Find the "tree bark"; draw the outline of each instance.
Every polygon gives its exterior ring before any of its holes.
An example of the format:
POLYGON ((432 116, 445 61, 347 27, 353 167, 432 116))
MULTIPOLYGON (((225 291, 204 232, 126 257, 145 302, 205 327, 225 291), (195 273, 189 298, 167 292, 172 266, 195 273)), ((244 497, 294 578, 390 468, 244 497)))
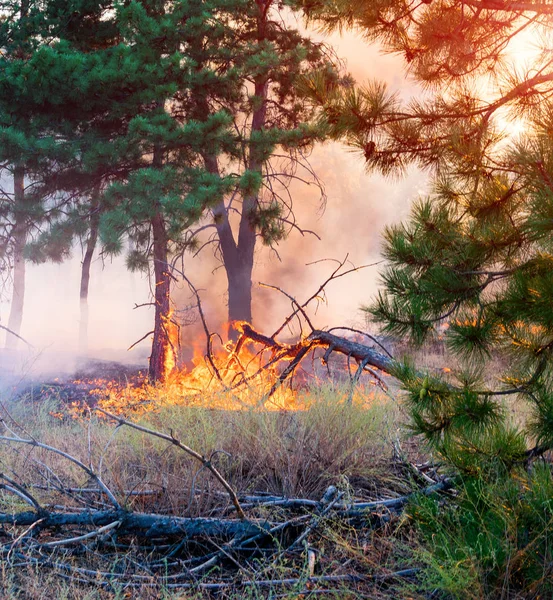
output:
POLYGON ((151 220, 153 239, 154 273, 155 285, 155 314, 154 335, 152 345, 152 351, 149 363, 149 377, 151 382, 164 381, 174 368, 175 364, 175 350, 172 346, 173 342, 170 338, 171 318, 170 293, 170 276, 168 268, 168 247, 166 233, 162 215, 158 213, 151 220))
MULTIPOLYGON (((223 262, 228 284, 228 308, 229 338, 236 342, 240 335, 240 329, 231 325, 235 322, 253 323, 252 300, 252 277, 255 248, 257 236, 252 218, 258 206, 258 192, 243 197, 237 241, 232 231, 224 201, 220 202, 213 211, 223 262)), ((269 88, 267 76, 263 74, 254 81, 254 96, 257 108, 253 111, 250 136, 255 132, 261 131, 266 124, 268 92, 269 88)), ((271 4, 271 0, 256 0, 259 8, 258 25, 258 40, 265 40, 268 11, 271 4)), ((263 169, 263 163, 253 143, 250 142, 247 167, 250 172, 261 174, 263 169)), ((218 174, 219 170, 216 156, 204 157, 207 169, 218 174)))
MULTIPOLYGON (((13 244, 13 288, 8 325, 8 329, 20 336, 23 314, 25 291, 25 281, 26 267, 24 255, 24 250, 27 240, 27 218, 25 202, 25 167, 20 164, 14 166, 13 176, 14 180, 14 227, 12 232, 13 244)), ((19 338, 7 332, 5 348, 13 350, 17 349, 19 338)), ((20 17, 23 21, 28 16, 29 0, 22 0, 20 6, 20 17)), ((23 57, 23 52, 21 48, 15 48, 14 55, 18 58, 23 57)))
MULTIPOLYGON (((13 332, 20 336, 23 314, 25 291, 25 281, 26 265, 24 255, 24 251, 27 240, 27 219, 25 201, 25 190, 24 186, 25 170, 23 166, 16 166, 14 170, 14 204, 15 222, 12 235, 13 241, 13 287, 8 327, 13 332)), ((7 332, 6 343, 6 349, 16 350, 19 339, 7 332)))
MULTIPOLYGON (((243 199, 235 258, 234 260, 225 260, 224 264, 228 282, 228 317, 229 323, 240 321, 253 323, 252 302, 252 276, 256 241, 257 237, 252 218, 258 206, 258 194, 251 194, 243 199)), ((265 124, 268 86, 267 82, 262 81, 255 84, 255 94, 261 101, 261 107, 254 112, 252 120, 252 132, 261 130, 265 124)), ((263 165, 258 159, 254 148, 250 148, 250 159, 248 167, 249 171, 261 174, 263 165)), ((239 336, 239 330, 231 325, 230 332, 230 338, 236 341, 239 336)))
MULTIPOLYGON (((157 203, 155 214, 151 220, 152 239, 153 243, 154 275, 155 293, 154 291, 155 313, 154 333, 152 345, 152 350, 149 362, 149 378, 151 382, 165 381, 176 366, 177 350, 175 346, 179 342, 171 336, 174 329, 171 319, 170 288, 171 280, 168 263, 169 248, 167 234, 161 207, 157 203)), ((161 168, 163 161, 162 152, 156 147, 153 162, 154 166, 161 168)))
POLYGON ((16 513, 0 513, 0 524, 8 524, 18 526, 29 526, 39 522, 41 528, 55 528, 76 525, 80 526, 99 527, 107 525, 116 521, 122 521, 117 531, 121 534, 133 534, 141 537, 150 538, 169 536, 178 536, 186 538, 206 537, 211 538, 223 538, 246 537, 263 533, 271 527, 266 521, 259 523, 241 520, 208 518, 191 518, 143 513, 136 513, 124 511, 84 511, 80 513, 45 513, 27 511, 16 513))
POLYGON ((88 301, 91 264, 97 242, 100 216, 99 211, 99 189, 95 189, 91 201, 90 230, 85 253, 83 258, 81 272, 80 297, 79 352, 84 355, 88 355, 88 338, 89 308, 88 301))

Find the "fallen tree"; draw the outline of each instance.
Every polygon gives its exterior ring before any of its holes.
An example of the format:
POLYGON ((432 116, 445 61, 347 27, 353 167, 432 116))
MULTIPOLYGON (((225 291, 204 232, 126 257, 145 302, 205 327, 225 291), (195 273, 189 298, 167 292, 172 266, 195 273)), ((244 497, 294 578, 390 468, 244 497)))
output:
POLYGON ((314 329, 307 337, 294 344, 284 344, 279 342, 273 337, 268 337, 255 330, 251 325, 245 323, 240 326, 241 335, 236 351, 238 352, 241 345, 248 341, 257 343, 271 350, 279 360, 290 360, 289 364, 284 370, 269 392, 270 397, 287 378, 291 377, 302 361, 309 353, 317 348, 325 348, 325 353, 322 361, 326 363, 333 352, 342 354, 357 362, 357 370, 354 376, 354 382, 358 381, 362 373, 366 370, 380 381, 380 379, 371 367, 381 370, 389 374, 393 372, 395 362, 392 357, 377 351, 371 347, 334 334, 328 331, 314 329))

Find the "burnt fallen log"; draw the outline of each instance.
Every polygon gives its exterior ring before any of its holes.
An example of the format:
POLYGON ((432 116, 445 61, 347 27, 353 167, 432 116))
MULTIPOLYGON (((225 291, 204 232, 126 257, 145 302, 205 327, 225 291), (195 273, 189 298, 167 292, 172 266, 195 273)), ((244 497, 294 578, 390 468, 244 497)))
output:
POLYGON ((313 350, 320 348, 325 348, 323 362, 327 362, 333 352, 339 353, 355 361, 358 365, 357 370, 353 378, 353 383, 357 382, 361 374, 367 369, 378 381, 379 377, 373 368, 388 374, 393 374, 396 363, 392 356, 379 351, 372 347, 334 334, 328 331, 313 329, 309 335, 294 344, 283 343, 272 337, 267 336, 257 331, 248 323, 241 323, 238 327, 241 334, 236 346, 235 353, 239 354, 242 347, 250 342, 260 345, 273 353, 273 357, 265 366, 260 368, 260 372, 267 366, 283 360, 289 360, 290 362, 280 375, 269 391, 268 396, 272 396, 284 381, 291 377, 304 358, 313 350))
MULTIPOLYGON (((258 343, 278 353, 280 361, 287 358, 297 358, 303 349, 307 348, 311 349, 324 347, 331 352, 337 352, 350 357, 359 362, 378 369, 387 373, 391 373, 395 365, 394 359, 378 351, 371 347, 348 339, 323 330, 315 330, 306 338, 295 344, 288 344, 282 343, 257 331, 249 323, 243 323, 240 328, 243 339, 242 343, 248 340, 258 343)), ((236 350, 239 352, 239 345, 236 350)))
MULTIPOLYGON (((183 539, 231 539, 234 545, 239 541, 243 543, 269 536, 289 526, 298 526, 303 518, 289 520, 283 523, 273 523, 265 519, 235 519, 196 517, 182 517, 117 510, 87 510, 80 512, 48 512, 43 509, 36 511, 24 511, 16 513, 0 513, 0 525, 33 528, 36 532, 51 529, 58 530, 71 527, 104 528, 109 527, 117 530, 118 535, 129 535, 144 539, 156 539, 170 537, 177 537, 183 539)), ((305 499, 272 497, 267 498, 249 497, 248 507, 271 507, 315 509, 315 514, 345 518, 378 516, 379 511, 386 510, 394 512, 400 512, 416 494, 429 495, 450 490, 453 486, 452 479, 445 479, 417 492, 399 497, 365 502, 343 503, 339 494, 330 503, 305 499)))
POLYGON ((191 518, 122 511, 92 511, 88 510, 78 513, 49 513, 28 511, 10 514, 6 513, 0 513, 0 524, 29 527, 35 525, 40 529, 57 528, 67 526, 79 526, 102 527, 118 521, 117 531, 121 534, 130 534, 143 538, 154 538, 175 536, 189 538, 232 538, 253 536, 267 531, 271 528, 271 524, 266 522, 210 518, 191 518))

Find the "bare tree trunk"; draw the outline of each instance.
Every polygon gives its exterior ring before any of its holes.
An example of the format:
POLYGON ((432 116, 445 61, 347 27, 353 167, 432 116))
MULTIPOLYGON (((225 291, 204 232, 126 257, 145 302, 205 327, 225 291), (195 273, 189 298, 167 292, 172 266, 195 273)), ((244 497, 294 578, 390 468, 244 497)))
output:
MULTIPOLYGON (((252 276, 254 261, 254 255, 257 236, 253 222, 253 217, 258 207, 258 192, 243 198, 238 234, 237 239, 231 227, 227 208, 223 199, 212 211, 219 240, 219 245, 228 282, 228 320, 230 324, 239 321, 253 322, 252 301, 252 276)), ((250 136, 263 130, 266 124, 267 112, 267 104, 269 88, 267 74, 256 78, 254 85, 255 109, 252 116, 250 136)), ((259 10, 257 24, 259 41, 266 39, 267 33, 268 12, 274 0, 255 0, 259 10)), ((261 174, 263 169, 263 159, 257 150, 254 143, 250 143, 247 167, 249 171, 261 174)), ((204 155, 205 164, 208 171, 216 174, 220 173, 217 157, 213 155, 204 155)), ((239 338, 240 332, 239 328, 230 326, 229 337, 235 341, 239 338)), ((200 115, 206 115, 209 107, 200 103, 200 115)))
MULTIPOLYGON (((252 276, 254 261, 254 255, 257 235, 252 221, 252 217, 258 206, 258 194, 252 194, 243 199, 238 236, 236 261, 225 262, 225 268, 228 280, 229 304, 229 322, 242 321, 253 322, 252 305, 252 276)), ((259 106, 252 115, 252 132, 261 131, 265 125, 268 93, 268 82, 264 79, 256 80, 254 93, 259 102, 259 106)), ((262 174, 263 164, 257 155, 256 149, 251 145, 248 167, 249 171, 262 174)), ((231 327, 231 338, 236 340, 239 335, 237 328, 231 327)))
MULTIPOLYGON (((16 165, 13 172, 14 186, 14 227, 12 232, 13 244, 13 287, 8 327, 13 332, 20 336, 23 314, 25 291, 25 281, 26 267, 24 255, 24 251, 27 240, 27 218, 25 202, 25 167, 21 165, 16 165)), ((17 348, 19 339, 7 332, 5 348, 13 350, 17 348)), ((24 19, 28 16, 29 0, 22 0, 20 6, 20 19, 24 19)), ((16 48, 14 53, 17 57, 21 57, 23 53, 21 48, 16 48)))
MULTIPOLYGON (((161 207, 157 206, 157 211, 151 221, 153 245, 155 298, 155 314, 154 335, 152 345, 152 350, 149 362, 149 378, 151 382, 164 381, 174 369, 176 364, 178 339, 172 339, 175 328, 171 320, 170 287, 171 279, 169 270, 168 259, 169 252, 167 235, 165 225, 161 211, 161 207)), ((153 165, 161 169, 163 159, 161 151, 157 147, 154 151, 153 165)))
MULTIPOLYGON (((228 319, 229 323, 241 321, 252 323, 253 319, 252 308, 252 276, 256 234, 244 212, 245 208, 256 206, 257 198, 244 199, 237 244, 229 221, 227 209, 223 199, 213 210, 214 220, 216 225, 223 262, 228 284, 228 319)), ((205 160, 208 170, 213 173, 219 172, 216 156, 206 156, 205 160)), ((235 341, 239 338, 239 329, 230 326, 229 337, 235 341)))
MULTIPOLYGON (((24 167, 18 165, 14 170, 14 203, 15 223, 12 235, 13 239, 13 288, 8 327, 13 332, 20 336, 23 314, 25 291, 25 277, 26 267, 24 255, 24 250, 27 239, 27 219, 25 203, 25 189, 24 185, 25 171, 24 167)), ((18 338, 7 333, 6 342, 6 348, 15 349, 18 344, 18 338)))
POLYGON ((89 310, 88 301, 91 265, 97 242, 100 216, 99 211, 99 198, 98 200, 99 189, 95 189, 91 201, 90 230, 85 253, 82 261, 80 291, 80 312, 79 335, 79 350, 81 354, 88 355, 88 336, 89 310))
MULTIPOLYGON (((252 276, 254 261, 254 255, 257 235, 252 222, 252 217, 258 207, 258 194, 248 195, 243 200, 237 242, 232 231, 224 201, 220 202, 213 211, 214 219, 218 234, 223 261, 228 283, 228 319, 229 323, 240 321, 253 323, 252 302, 252 276)), ((261 131, 265 124, 266 117, 268 90, 268 83, 264 78, 255 82, 255 96, 260 99, 259 106, 252 115, 252 132, 261 131)), ((263 164, 256 154, 255 148, 250 147, 250 152, 248 169, 253 172, 262 173, 263 164)), ((217 161, 215 156, 209 156, 204 159, 209 172, 219 172, 217 161)), ((229 332, 229 337, 235 341, 239 338, 239 329, 231 326, 229 332)))
POLYGON ((149 377, 152 382, 165 380, 175 366, 176 352, 174 346, 175 340, 171 340, 170 334, 171 328, 170 283, 170 276, 168 264, 168 247, 165 226, 161 214, 157 214, 151 221, 153 238, 154 271, 155 283, 155 314, 154 335, 152 345, 152 351, 149 363, 149 377))

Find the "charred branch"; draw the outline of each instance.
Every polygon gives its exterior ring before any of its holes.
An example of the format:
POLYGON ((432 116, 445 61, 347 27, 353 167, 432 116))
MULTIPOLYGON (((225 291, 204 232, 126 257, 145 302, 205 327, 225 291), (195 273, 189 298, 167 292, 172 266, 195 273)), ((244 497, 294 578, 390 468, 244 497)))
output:
POLYGON ((238 536, 243 539, 249 536, 256 535, 271 527, 266 523, 260 524, 248 521, 228 519, 202 518, 191 518, 120 511, 85 511, 77 513, 68 512, 64 513, 47 513, 39 514, 33 511, 20 512, 12 514, 6 513, 0 513, 0 523, 17 526, 31 526, 38 522, 40 529, 74 526, 103 527, 118 522, 117 531, 121 534, 130 534, 145 538, 155 538, 173 536, 183 536, 189 538, 199 538, 231 539, 238 536))

